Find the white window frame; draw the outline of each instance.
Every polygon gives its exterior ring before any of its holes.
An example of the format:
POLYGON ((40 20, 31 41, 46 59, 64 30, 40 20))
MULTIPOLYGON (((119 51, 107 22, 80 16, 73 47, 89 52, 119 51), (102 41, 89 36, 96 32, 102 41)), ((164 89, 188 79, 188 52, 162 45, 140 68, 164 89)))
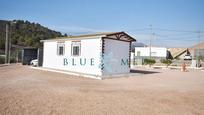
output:
POLYGON ((65 53, 65 44, 63 43, 57 43, 57 55, 59 56, 63 56, 65 53), (63 47, 63 54, 60 54, 60 47, 63 47))
POLYGON ((81 54, 81 41, 72 41, 71 46, 71 56, 80 56, 81 54), (79 49, 78 54, 75 55, 74 52, 74 47, 79 47, 78 49, 78 51, 79 49))

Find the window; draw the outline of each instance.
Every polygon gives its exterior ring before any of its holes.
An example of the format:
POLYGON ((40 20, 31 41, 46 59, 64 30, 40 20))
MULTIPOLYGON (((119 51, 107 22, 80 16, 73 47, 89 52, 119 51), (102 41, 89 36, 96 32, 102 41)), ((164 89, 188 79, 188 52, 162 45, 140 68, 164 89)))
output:
POLYGON ((59 56, 64 55, 64 54, 65 50, 64 52, 65 48, 63 47, 65 47, 64 43, 58 43, 57 48, 57 55, 61 55, 59 56))
POLYGON ((72 42, 72 56, 80 56, 80 51, 81 53, 80 49, 81 51, 81 42, 79 41, 76 41, 72 42))

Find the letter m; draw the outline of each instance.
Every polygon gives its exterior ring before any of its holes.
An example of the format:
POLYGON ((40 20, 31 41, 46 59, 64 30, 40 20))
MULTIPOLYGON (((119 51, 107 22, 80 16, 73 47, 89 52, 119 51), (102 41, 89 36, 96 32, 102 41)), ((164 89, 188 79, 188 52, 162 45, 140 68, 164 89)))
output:
POLYGON ((129 65, 129 59, 121 59, 121 65, 129 65))

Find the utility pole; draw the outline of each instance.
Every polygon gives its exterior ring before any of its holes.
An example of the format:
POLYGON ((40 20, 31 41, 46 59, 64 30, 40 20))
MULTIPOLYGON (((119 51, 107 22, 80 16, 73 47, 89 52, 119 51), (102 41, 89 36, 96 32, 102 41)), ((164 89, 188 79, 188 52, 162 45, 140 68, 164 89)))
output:
POLYGON ((10 64, 11 50, 11 43, 12 29, 12 25, 8 25, 10 26, 8 30, 9 30, 9 34, 7 35, 9 35, 8 39, 9 37, 8 42, 9 46, 8 47, 8 64, 10 64))
POLYGON ((200 55, 201 57, 200 50, 201 50, 200 47, 200 31, 196 32, 198 33, 198 46, 199 44, 198 48, 198 52, 197 56, 198 54, 197 61, 197 65, 199 68, 200 62, 200 55))
POLYGON ((152 29, 152 25, 150 25, 150 32, 151 30, 150 34, 149 47, 149 57, 151 60, 152 55, 151 57, 151 53, 152 41, 153 36, 152 29))
POLYGON ((5 47, 5 64, 9 63, 8 62, 8 53, 9 55, 8 51, 9 47, 8 49, 9 43, 9 24, 6 24, 6 34, 5 47))
POLYGON ((12 24, 15 24, 17 22, 12 22, 14 21, 6 23, 6 33, 5 48, 5 64, 10 64, 11 50, 11 46, 12 46, 11 42, 12 30, 12 24))
POLYGON ((198 31, 198 40, 199 48, 198 46, 199 54, 198 54, 200 57, 200 31, 198 31))

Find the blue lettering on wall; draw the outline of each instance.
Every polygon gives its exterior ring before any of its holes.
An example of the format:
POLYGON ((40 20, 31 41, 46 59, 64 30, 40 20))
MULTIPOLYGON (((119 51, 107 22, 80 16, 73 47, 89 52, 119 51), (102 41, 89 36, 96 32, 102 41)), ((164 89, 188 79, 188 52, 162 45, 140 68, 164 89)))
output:
POLYGON ((91 66, 95 65, 94 64, 94 58, 91 58, 91 66))
POLYGON ((125 59, 121 59, 121 65, 129 65, 129 59, 123 60, 125 59))
MULTIPOLYGON (((77 59, 73 58, 69 59, 67 58, 63 58, 63 65, 65 66, 69 65, 74 66, 87 66, 85 65, 89 66, 87 65, 92 66, 96 65, 95 64, 94 62, 95 62, 94 58, 87 59, 85 58, 79 58, 77 59)), ((121 59, 121 63, 120 64, 123 66, 129 65, 129 59, 121 59)), ((117 61, 114 61, 114 63, 119 63, 117 61)), ((103 66, 104 65, 104 61, 102 61, 103 66)), ((107 67, 107 64, 106 65, 107 67)))
POLYGON ((86 59, 84 58, 85 59, 80 58, 80 65, 84 66, 85 64, 86 66, 86 59))
POLYGON ((72 65, 75 66, 76 66, 74 58, 72 58, 72 65))
POLYGON ((67 58, 64 58, 64 66, 68 65, 68 63, 67 58))

